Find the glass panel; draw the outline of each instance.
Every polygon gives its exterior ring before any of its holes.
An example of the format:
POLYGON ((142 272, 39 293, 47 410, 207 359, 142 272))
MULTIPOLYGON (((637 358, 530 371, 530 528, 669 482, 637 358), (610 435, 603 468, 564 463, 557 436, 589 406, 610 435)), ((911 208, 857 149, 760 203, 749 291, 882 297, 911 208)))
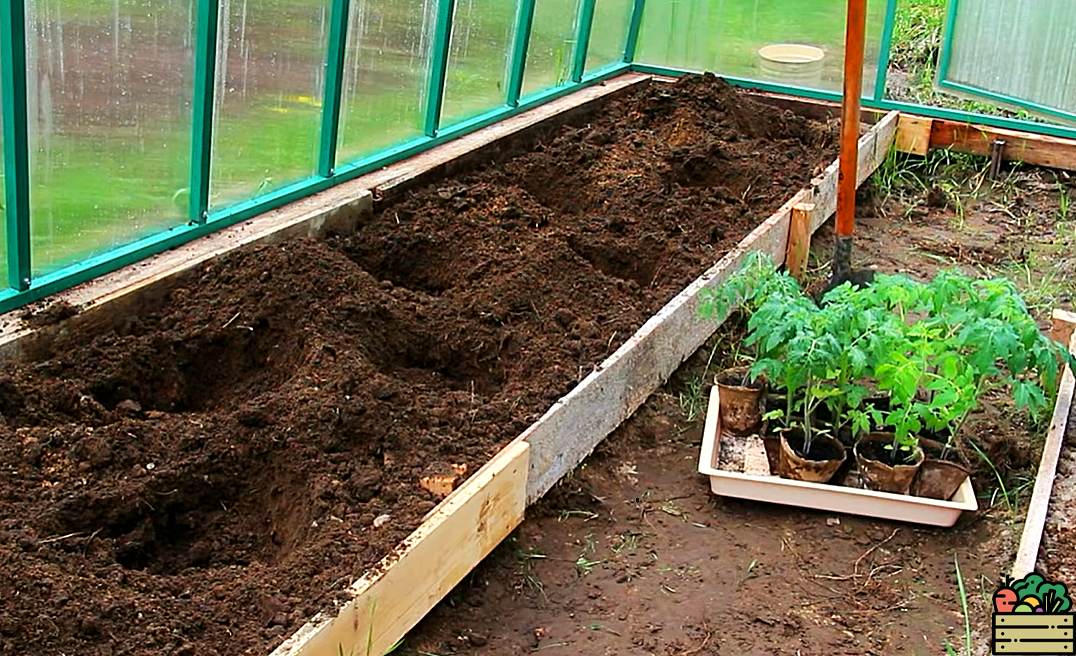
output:
POLYGON ((38 275, 185 222, 187 207, 192 69, 193 3, 164 0, 91 0, 75 3, 52 0, 27 0, 28 93, 32 211, 33 274, 38 275))
POLYGON ((506 83, 511 53, 511 38, 515 23, 518 0, 457 0, 448 68, 442 125, 449 125, 503 105, 505 101, 506 83))
POLYGON ((313 174, 316 170, 327 41, 328 0, 221 0, 216 78, 211 196, 211 209, 261 194, 313 174))
MULTIPOLYGON (((787 84, 803 87, 839 91, 842 87, 846 0, 753 0, 667 0, 663 2, 647 2, 645 6, 637 60, 644 63, 787 84), (767 51, 769 60, 760 52, 763 47, 784 44, 813 46, 798 52, 767 51), (814 61, 791 63, 783 60, 801 53, 814 61)), ((869 0, 863 84, 863 95, 873 94, 886 0, 869 0)))
POLYGON ((983 91, 982 96, 992 100, 1002 100, 993 94, 1002 94, 1016 100, 1012 104, 1035 110, 1035 105, 1072 114, 1076 121, 1076 23, 1072 19, 1072 2, 1057 0, 961 0, 947 45, 950 50, 950 64, 946 81, 968 85, 983 91))
POLYGON ((537 0, 530 44, 528 52, 522 95, 526 96, 567 82, 570 78, 580 0, 537 0))
POLYGON ((346 74, 339 153, 339 162, 352 160, 422 134, 431 47, 436 23, 437 0, 352 0, 345 68, 346 74))
POLYGON ((634 0, 597 0, 594 21, 588 51, 586 66, 587 73, 610 64, 623 62, 624 53, 634 0))

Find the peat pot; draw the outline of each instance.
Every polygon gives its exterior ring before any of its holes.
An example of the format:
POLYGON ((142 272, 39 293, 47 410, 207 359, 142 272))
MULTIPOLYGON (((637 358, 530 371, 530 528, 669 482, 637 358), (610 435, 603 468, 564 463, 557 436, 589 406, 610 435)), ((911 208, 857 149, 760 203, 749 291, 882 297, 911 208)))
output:
POLYGON ((970 475, 970 471, 961 465, 949 461, 931 458, 924 460, 913 483, 912 490, 913 495, 932 499, 947 500, 951 498, 970 475))
POLYGON ((803 455, 804 433, 801 428, 793 428, 782 432, 780 438, 780 453, 777 473, 783 478, 807 482, 828 483, 847 458, 845 447, 836 439, 826 434, 817 434, 813 437, 810 452, 803 455))
POLYGON ((857 463, 867 487, 874 490, 898 494, 908 494, 912 484, 924 460, 923 450, 918 447, 910 454, 912 459, 902 458, 903 462, 897 463, 892 460, 892 450, 884 447, 893 443, 894 437, 892 433, 874 432, 865 436, 856 444, 854 451, 857 463))
POLYGON ((722 428, 731 435, 744 436, 756 433, 762 425, 762 397, 765 385, 761 380, 751 384, 748 380, 749 367, 735 367, 720 372, 716 377, 716 384, 719 389, 720 414, 722 421, 722 428))

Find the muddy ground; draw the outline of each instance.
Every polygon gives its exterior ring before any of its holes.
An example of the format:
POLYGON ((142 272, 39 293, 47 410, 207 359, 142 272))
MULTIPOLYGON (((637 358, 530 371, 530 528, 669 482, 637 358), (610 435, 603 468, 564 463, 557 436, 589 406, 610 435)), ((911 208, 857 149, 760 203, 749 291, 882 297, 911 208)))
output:
MULTIPOLYGON (((685 656, 689 654, 876 655, 965 653, 970 633, 971 655, 988 654, 991 598, 1000 577, 1009 574, 1045 433, 1001 397, 987 399, 967 429, 996 468, 979 459, 973 478, 981 508, 948 530, 713 497, 697 469, 702 427, 712 374, 732 362, 736 332, 724 329, 690 360, 583 464, 528 513, 526 522, 412 632, 399 654, 595 654, 685 656), (965 588, 970 632, 966 632, 956 573, 958 563, 965 588)), ((1059 172, 1011 166, 996 184, 983 177, 986 161, 939 153, 925 162, 911 158, 892 160, 861 194, 854 265, 927 278, 942 267, 958 266, 972 273, 1013 276, 1045 329, 1053 306, 1071 309, 1076 263, 1070 256, 1076 217, 1063 215, 1064 193, 1076 193, 1076 182, 1059 172)), ((1063 534, 1047 541, 1047 563, 1076 583, 1076 565, 1069 555, 1076 531, 1068 515, 1063 534)), ((811 261, 812 288, 824 283, 833 242, 830 223, 814 239, 811 261)), ((1061 472, 1076 470, 1076 455, 1069 451, 1061 472)))
MULTIPOLYGON (((565 126, 531 152, 428 186, 377 212, 354 234, 322 242, 299 240, 226 257, 205 265, 159 309, 104 335, 70 334, 39 360, 5 365, 0 377, 0 654, 61 653, 91 656, 266 654, 412 531, 439 498, 417 485, 421 477, 457 465, 472 473, 629 337, 643 322, 771 213, 835 156, 833 128, 758 106, 713 77, 690 77, 676 85, 640 89, 601 110, 584 125, 565 126)), ((56 321, 71 312, 64 307, 35 321, 56 321)))

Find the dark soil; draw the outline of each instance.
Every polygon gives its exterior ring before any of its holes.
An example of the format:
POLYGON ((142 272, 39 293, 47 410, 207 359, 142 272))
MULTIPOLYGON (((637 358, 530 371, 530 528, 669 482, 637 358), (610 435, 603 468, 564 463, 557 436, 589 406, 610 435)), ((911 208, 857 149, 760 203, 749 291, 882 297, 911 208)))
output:
POLYGON ((801 429, 791 429, 785 432, 785 440, 793 451, 798 455, 808 460, 820 462, 840 459, 842 455, 837 444, 833 441, 818 437, 812 439, 809 450, 805 452, 805 435, 801 429))
POLYGON ((883 441, 863 440, 857 443, 857 453, 865 458, 891 466, 914 464, 916 459, 911 451, 906 451, 902 449, 885 448, 892 445, 892 441, 883 441))
POLYGON ((328 607, 358 575, 392 550, 440 500, 416 485, 421 475, 454 464, 475 471, 629 337, 641 324, 809 180, 816 167, 835 156, 833 135, 822 125, 760 107, 713 77, 691 77, 674 86, 646 88, 606 106, 586 127, 565 127, 531 152, 422 190, 374 215, 356 234, 323 242, 298 240, 221 258, 205 265, 156 312, 135 317, 107 335, 62 335, 45 358, 6 366, 0 378, 0 654, 63 653, 89 656, 266 654, 317 611, 328 607))

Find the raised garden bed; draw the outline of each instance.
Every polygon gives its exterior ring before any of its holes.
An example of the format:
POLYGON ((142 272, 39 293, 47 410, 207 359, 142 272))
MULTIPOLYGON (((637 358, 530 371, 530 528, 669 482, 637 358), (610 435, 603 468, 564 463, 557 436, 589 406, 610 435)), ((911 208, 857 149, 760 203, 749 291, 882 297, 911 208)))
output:
MULTIPOLYGON (((52 330, 26 360, 7 365, 0 387, 0 410, 4 417, 0 577, 11 592, 0 609, 0 651, 135 654, 267 653, 314 614, 370 590, 376 574, 351 587, 352 578, 397 548, 427 516, 441 527, 473 510, 458 538, 475 548, 454 566, 460 577, 517 522, 525 502, 539 495, 565 471, 550 462, 575 464, 594 444, 551 453, 537 431, 483 470, 485 462, 549 408, 563 416, 567 404, 553 404, 614 350, 631 354, 636 329, 762 222, 834 156, 832 131, 824 125, 759 105, 712 78, 691 77, 672 87, 643 87, 601 109, 586 127, 566 127, 535 150, 413 193, 358 220, 358 231, 324 241, 296 240, 235 253, 202 264, 153 311, 116 321, 113 331, 52 330), (482 473, 444 502, 419 482, 454 471, 457 483, 480 469, 482 473)), ((413 607, 397 612, 390 594, 353 610, 355 625, 345 639, 377 626, 378 640, 415 620, 413 607)), ((635 407, 621 399, 594 438, 598 440, 635 407)), ((663 365, 644 374, 651 388, 666 372, 663 365)), ((767 227, 788 221, 788 205, 767 227)), ((638 385, 636 406, 650 391, 638 385)))

